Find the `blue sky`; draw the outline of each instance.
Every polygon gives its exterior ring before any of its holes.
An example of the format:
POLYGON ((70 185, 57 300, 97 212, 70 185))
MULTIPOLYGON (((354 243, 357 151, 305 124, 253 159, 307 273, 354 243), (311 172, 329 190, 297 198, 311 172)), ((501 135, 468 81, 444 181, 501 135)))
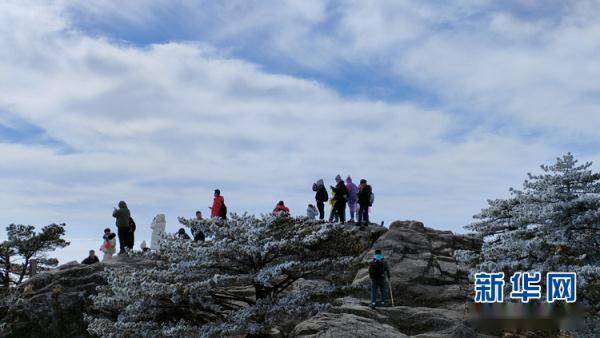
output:
POLYGON ((156 213, 166 213, 169 231, 177 231, 176 216, 192 216, 195 210, 208 211, 213 188, 221 188, 231 211, 256 213, 268 212, 280 198, 286 201, 294 214, 303 214, 313 195, 309 187, 317 178, 332 183, 335 174, 369 179, 378 198, 371 217, 375 220, 417 219, 432 227, 460 231, 489 199, 507 196, 509 186, 519 187, 526 174, 570 150, 582 161, 598 159, 600 64, 598 60, 600 22, 595 15, 600 8, 598 1, 304 1, 52 1, 6 1, 0 3, 0 156, 0 224, 21 223, 43 225, 52 222, 66 222, 69 238, 76 239, 72 248, 61 253, 62 261, 77 258, 89 248, 99 246, 100 231, 114 222, 109 213, 120 199, 127 200, 141 229, 138 238, 149 238, 149 224, 156 213))

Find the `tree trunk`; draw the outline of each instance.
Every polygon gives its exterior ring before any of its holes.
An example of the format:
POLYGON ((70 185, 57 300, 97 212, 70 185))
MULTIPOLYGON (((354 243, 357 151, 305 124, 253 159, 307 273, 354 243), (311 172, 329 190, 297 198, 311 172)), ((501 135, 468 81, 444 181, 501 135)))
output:
POLYGON ((8 288, 10 285, 10 274, 11 266, 9 257, 6 257, 6 261, 4 274, 3 281, 4 286, 8 288))
POLYGON ((29 267, 29 258, 26 258, 23 264, 23 267, 19 275, 19 278, 17 284, 20 284, 23 280, 27 271, 28 265, 29 267))
POLYGON ((2 282, 5 287, 10 287, 10 283, 11 263, 10 259, 11 257, 9 251, 7 251, 6 253, 5 251, 5 256, 3 257, 4 261, 4 274, 2 282))

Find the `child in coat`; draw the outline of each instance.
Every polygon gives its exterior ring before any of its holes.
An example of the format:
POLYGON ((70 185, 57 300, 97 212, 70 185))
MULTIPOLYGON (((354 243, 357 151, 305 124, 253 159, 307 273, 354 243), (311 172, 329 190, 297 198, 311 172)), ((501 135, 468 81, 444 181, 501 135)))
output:
POLYGON ((106 228, 104 231, 103 242, 102 247, 101 245, 100 250, 104 253, 102 262, 105 262, 111 259, 114 253, 115 255, 116 251, 116 234, 112 232, 111 232, 110 228, 106 228))

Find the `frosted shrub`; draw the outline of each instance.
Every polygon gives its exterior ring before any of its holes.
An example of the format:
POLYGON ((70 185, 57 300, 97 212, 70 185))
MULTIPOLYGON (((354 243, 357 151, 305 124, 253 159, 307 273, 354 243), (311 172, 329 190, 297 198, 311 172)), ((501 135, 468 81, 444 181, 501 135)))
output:
POLYGON ((362 251, 358 241, 338 225, 271 215, 261 217, 232 215, 231 219, 192 220, 180 219, 181 223, 191 228, 193 233, 201 230, 210 240, 204 243, 170 237, 162 241, 160 248, 153 256, 157 263, 156 267, 138 268, 128 267, 116 268, 107 272, 108 285, 100 288, 98 295, 93 298, 95 311, 86 317, 90 323, 88 329, 90 333, 100 336, 197 336, 208 337, 243 333, 258 334, 265 333, 282 321, 311 314, 325 307, 324 299, 341 288, 333 282, 318 288, 291 288, 300 278, 322 277, 336 271, 342 271, 355 261, 355 256, 362 251))

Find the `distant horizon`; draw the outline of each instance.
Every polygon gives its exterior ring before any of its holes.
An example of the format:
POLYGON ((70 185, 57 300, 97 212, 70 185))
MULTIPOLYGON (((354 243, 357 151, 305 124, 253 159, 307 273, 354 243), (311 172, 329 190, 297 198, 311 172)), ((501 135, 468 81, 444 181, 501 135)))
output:
POLYGON ((0 225, 67 223, 67 238, 76 238, 80 248, 98 249, 103 228, 114 225, 112 210, 119 200, 127 201, 141 230, 136 240, 151 236, 148 228, 155 214, 166 213, 169 232, 178 230, 177 217, 193 216, 197 209, 207 214, 214 188, 221 188, 230 212, 269 213, 278 200, 284 200, 294 215, 304 215, 307 204, 315 201, 311 183, 322 178, 329 187, 337 176, 368 179, 376 196, 371 219, 376 223, 408 219, 422 221, 426 226, 462 233, 474 214, 486 206, 486 199, 507 198, 510 187, 519 188, 527 174, 571 151, 581 163, 600 159, 600 113, 600 61, 597 57, 600 3, 579 1, 448 2, 431 1, 405 2, 323 1, 199 2, 76 1, 1 1, 0 6, 0 42, 4 48, 0 53, 0 225))

